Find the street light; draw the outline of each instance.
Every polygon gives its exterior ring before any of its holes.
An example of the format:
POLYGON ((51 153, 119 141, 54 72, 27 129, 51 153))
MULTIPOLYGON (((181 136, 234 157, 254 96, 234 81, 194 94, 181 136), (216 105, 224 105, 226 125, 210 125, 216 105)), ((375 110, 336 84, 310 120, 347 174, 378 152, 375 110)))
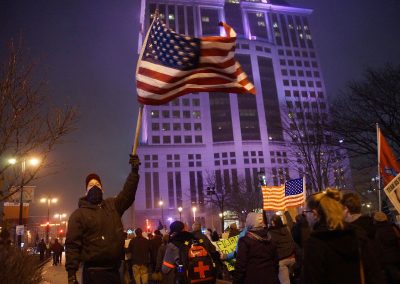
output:
MULTIPOLYGON (((40 161, 39 159, 35 158, 25 159, 25 158, 21 160, 21 172, 22 176, 21 181, 20 188, 19 213, 19 218, 18 222, 19 226, 24 225, 22 224, 23 214, 23 195, 24 179, 26 167, 26 162, 28 162, 31 166, 35 166, 39 165, 40 161)), ((17 239, 18 247, 21 248, 22 238, 22 236, 19 232, 17 239)), ((16 158, 11 158, 7 161, 10 165, 14 165, 18 162, 16 158)))
POLYGON ((59 232, 60 234, 61 223, 62 225, 62 220, 64 217, 65 219, 67 215, 66 213, 60 214, 58 213, 54 215, 55 216, 53 217, 58 219, 59 217, 59 223, 60 221, 59 226, 59 232))
POLYGON ((182 221, 182 212, 183 208, 182 207, 178 207, 179 217, 180 215, 180 221, 182 221))
POLYGON ((40 201, 42 203, 47 203, 47 218, 46 235, 46 242, 50 241, 49 240, 50 222, 50 204, 53 203, 57 203, 58 201, 58 199, 56 198, 52 198, 48 196, 48 197, 41 198, 40 201))
POLYGON ((161 200, 160 199, 159 204, 161 211, 161 222, 164 229, 164 222, 163 207, 163 201, 161 200))
POLYGON ((195 216, 197 208, 194 206, 192 208, 193 213, 193 217, 194 223, 196 220, 196 214, 195 216))

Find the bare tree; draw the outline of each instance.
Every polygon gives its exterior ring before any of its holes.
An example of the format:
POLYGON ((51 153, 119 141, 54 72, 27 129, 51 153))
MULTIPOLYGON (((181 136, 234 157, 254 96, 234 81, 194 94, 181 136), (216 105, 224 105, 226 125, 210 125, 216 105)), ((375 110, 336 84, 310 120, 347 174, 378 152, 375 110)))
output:
POLYGON ((77 118, 77 112, 75 108, 67 105, 60 107, 51 104, 50 97, 45 94, 45 82, 37 79, 38 75, 36 71, 37 64, 24 55, 24 50, 20 44, 16 46, 12 40, 8 46, 8 53, 0 67, 0 192, 0 201, 6 199, 25 185, 38 178, 42 169, 47 165, 46 160, 48 156, 55 148, 59 144, 63 142, 63 138, 75 129, 77 118), (18 168, 7 163, 9 156, 22 160, 32 155, 39 155, 41 160, 40 165, 32 170, 26 170, 23 175, 19 164, 18 168), (17 185, 13 191, 8 191, 13 185, 17 185))
POLYGON ((340 144, 330 130, 329 118, 327 113, 319 110, 317 102, 311 102, 311 110, 308 104, 305 108, 300 102, 296 107, 290 106, 288 113, 288 117, 284 122, 283 130, 290 140, 287 145, 291 152, 289 156, 290 167, 296 169, 300 176, 306 176, 308 194, 322 190, 328 186, 343 187, 345 174, 346 164, 344 161, 346 158, 345 154, 341 148, 340 144))
POLYGON ((367 68, 361 81, 350 81, 345 89, 337 98, 334 102, 332 110, 333 120, 333 129, 337 135, 341 137, 344 141, 343 145, 353 154, 362 156, 369 155, 376 155, 376 123, 378 123, 385 136, 393 146, 396 152, 399 153, 400 145, 400 66, 394 67, 390 65, 386 65, 385 67, 378 69, 367 68))
POLYGON ((228 211, 236 215, 240 222, 245 223, 245 221, 247 214, 261 208, 262 206, 262 197, 261 192, 256 184, 255 186, 252 180, 250 189, 245 179, 241 176, 232 180, 234 181, 226 181, 219 176, 214 172, 206 174, 205 181, 207 188, 207 194, 205 197, 205 203, 209 204, 213 207, 217 209, 219 213, 222 213, 221 220, 223 230, 224 218, 223 212, 228 211))

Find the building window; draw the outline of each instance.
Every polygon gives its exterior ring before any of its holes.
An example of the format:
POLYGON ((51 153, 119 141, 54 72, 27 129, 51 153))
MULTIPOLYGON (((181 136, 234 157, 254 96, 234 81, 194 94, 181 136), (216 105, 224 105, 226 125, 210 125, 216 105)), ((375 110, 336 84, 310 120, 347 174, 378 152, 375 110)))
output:
POLYGON ((170 129, 170 124, 168 123, 163 123, 162 126, 162 131, 169 131, 170 129))
POLYGON ((187 145, 188 144, 192 143, 192 136, 185 135, 184 137, 184 141, 187 145))
POLYGON ((152 130, 155 131, 159 131, 160 129, 159 123, 152 123, 152 130))
POLYGON ((199 131, 201 131, 202 130, 201 123, 195 123, 194 126, 194 130, 199 131))
POLYGON ((152 136, 152 143, 155 144, 160 144, 160 136, 152 136))
POLYGON ((180 123, 173 123, 173 129, 174 131, 178 131, 181 130, 181 126, 180 123))
POLYGON ((172 113, 172 117, 175 118, 180 118, 180 111, 173 111, 172 113))
POLYGON ((170 144, 171 142, 171 137, 169 136, 163 136, 163 143, 166 144, 170 144))
POLYGON ((191 123, 184 123, 184 130, 186 131, 190 131, 191 129, 191 123))
POLYGON ((155 110, 151 111, 151 114, 152 118, 158 118, 159 116, 159 111, 158 110, 155 110))
POLYGON ((192 113, 192 117, 196 119, 202 118, 201 117, 201 112, 199 111, 193 111, 192 113))
POLYGON ((174 136, 174 143, 178 144, 182 143, 181 136, 174 136))
POLYGON ((170 116, 170 114, 168 110, 163 110, 162 113, 162 117, 165 118, 169 118, 170 116))
POLYGON ((202 136, 200 136, 196 135, 195 138, 195 143, 202 143, 203 141, 202 140, 202 136))

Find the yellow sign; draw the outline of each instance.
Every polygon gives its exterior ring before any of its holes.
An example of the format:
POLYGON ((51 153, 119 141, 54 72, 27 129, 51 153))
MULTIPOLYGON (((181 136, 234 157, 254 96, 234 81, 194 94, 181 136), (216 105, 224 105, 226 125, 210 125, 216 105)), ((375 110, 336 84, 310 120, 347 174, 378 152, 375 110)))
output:
MULTIPOLYGON (((222 239, 219 241, 215 242, 215 245, 216 247, 219 252, 226 255, 235 251, 236 249, 237 244, 238 240, 238 236, 234 236, 227 239, 222 239)), ((234 270, 234 267, 236 259, 231 259, 233 260, 224 261, 224 263, 227 267, 228 271, 230 271, 234 270)))

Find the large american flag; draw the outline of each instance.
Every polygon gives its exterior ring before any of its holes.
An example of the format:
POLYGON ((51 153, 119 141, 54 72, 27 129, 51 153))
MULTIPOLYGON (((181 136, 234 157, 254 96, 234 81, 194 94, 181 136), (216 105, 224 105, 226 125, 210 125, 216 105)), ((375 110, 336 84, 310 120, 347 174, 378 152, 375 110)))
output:
POLYGON ((288 180, 284 185, 280 186, 262 186, 263 202, 263 210, 285 210, 286 208, 299 206, 305 203, 305 184, 303 178, 297 178, 299 179, 288 180))
POLYGON ((236 33, 230 26, 224 23, 219 23, 224 27, 227 37, 214 36, 199 38, 194 38, 184 35, 178 34, 163 23, 157 15, 151 25, 144 41, 137 65, 136 78, 138 101, 143 104, 154 105, 164 104, 187 93, 198 92, 250 93, 255 94, 255 89, 238 62, 233 58, 236 44, 236 33))

